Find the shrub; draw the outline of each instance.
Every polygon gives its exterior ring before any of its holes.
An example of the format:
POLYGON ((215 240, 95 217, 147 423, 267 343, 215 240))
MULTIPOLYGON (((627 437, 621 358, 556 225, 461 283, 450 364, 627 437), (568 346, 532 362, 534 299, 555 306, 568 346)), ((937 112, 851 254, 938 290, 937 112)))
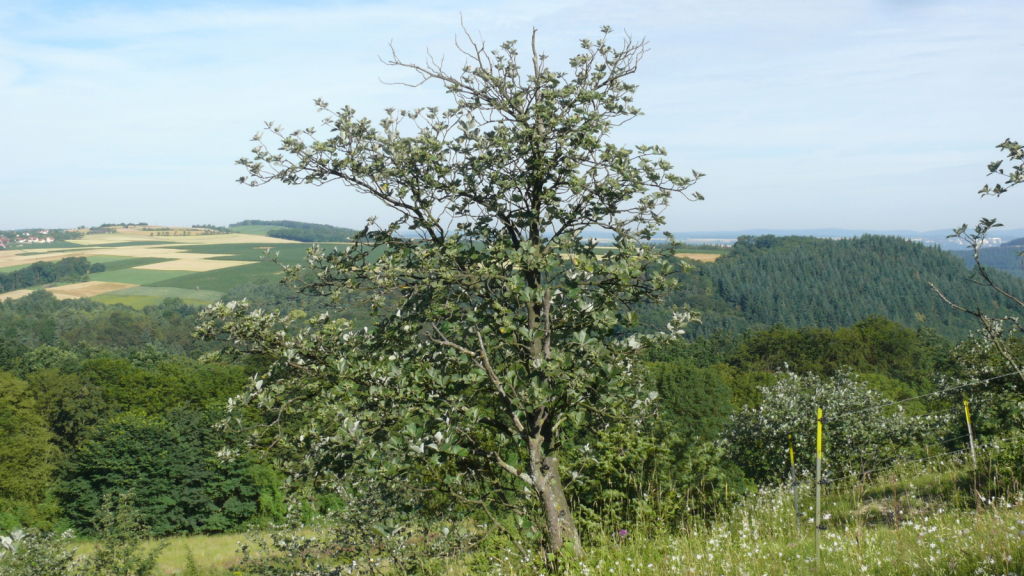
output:
POLYGON ((168 543, 156 545, 147 552, 142 552, 143 539, 150 534, 138 511, 133 507, 133 497, 131 492, 115 496, 106 495, 95 519, 94 530, 99 540, 95 552, 83 562, 81 576, 149 576, 156 573, 157 558, 168 543))
POLYGON ((836 376, 829 378, 812 375, 785 374, 772 388, 761 388, 763 399, 759 408, 742 410, 734 415, 725 436, 729 455, 750 477, 759 481, 778 482, 789 475, 789 438, 791 434, 799 471, 813 470, 816 450, 816 410, 821 407, 824 412, 824 454, 827 476, 836 477, 876 468, 912 450, 915 443, 949 422, 949 417, 911 417, 898 406, 879 408, 887 402, 881 393, 871 389, 862 379, 848 372, 842 372, 836 376))
POLYGON ((0 537, 0 576, 67 576, 76 572, 77 564, 74 559, 76 548, 68 549, 68 544, 73 535, 70 531, 59 534, 55 533, 45 533, 34 530, 30 530, 26 532, 16 531, 7 536, 0 537))

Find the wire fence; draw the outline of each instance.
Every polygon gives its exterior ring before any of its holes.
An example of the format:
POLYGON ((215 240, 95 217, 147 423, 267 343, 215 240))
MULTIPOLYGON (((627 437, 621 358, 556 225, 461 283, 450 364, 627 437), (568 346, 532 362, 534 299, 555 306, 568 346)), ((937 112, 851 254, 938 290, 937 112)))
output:
MULTIPOLYGON (((839 413, 825 418, 822 410, 817 408, 817 445, 815 478, 811 484, 815 492, 815 538, 816 558, 820 558, 820 532, 825 529, 821 519, 821 489, 823 485, 855 480, 859 483, 870 479, 873 475, 905 465, 954 457, 968 452, 977 468, 976 450, 998 445, 997 441, 978 446, 975 442, 968 400, 964 398, 962 416, 966 421, 967 433, 922 444, 914 438, 900 445, 886 446, 886 450, 898 451, 913 447, 926 449, 942 448, 938 453, 916 458, 895 457, 881 462, 873 462, 870 469, 861 470, 838 477, 822 479, 823 449, 823 436, 827 436, 827 424, 839 423, 850 417, 905 404, 926 398, 975 387, 1016 375, 1016 371, 938 390, 916 396, 865 408, 839 413), (968 439, 968 447, 953 450, 945 449, 949 444, 968 439)), ((789 452, 795 521, 799 522, 800 516, 797 486, 809 484, 797 480, 796 465, 791 437, 789 452)), ((960 407, 954 405, 913 417, 922 418, 943 414, 953 415, 960 407)))

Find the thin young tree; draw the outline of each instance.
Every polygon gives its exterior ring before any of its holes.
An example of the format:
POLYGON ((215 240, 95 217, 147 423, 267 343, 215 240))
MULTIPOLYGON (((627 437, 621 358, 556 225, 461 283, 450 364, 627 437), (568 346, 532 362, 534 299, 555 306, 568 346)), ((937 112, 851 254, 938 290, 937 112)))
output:
MULTIPOLYGON (((347 107, 336 109, 317 99, 327 135, 312 128, 288 133, 271 122, 265 128, 278 142, 274 150, 257 134, 253 157, 238 161, 248 172, 242 183, 339 184, 373 197, 400 216, 383 227, 373 218, 349 247, 310 249, 305 264, 285 267, 287 278, 297 285, 351 302, 353 292, 365 294, 376 315, 371 329, 357 330, 338 314, 308 319, 302 328, 288 327, 293 318, 235 303, 212 306, 198 332, 206 338, 227 338, 247 350, 279 358, 236 402, 260 408, 268 417, 273 441, 302 453, 307 470, 336 482, 361 477, 389 478, 419 489, 440 490, 487 515, 513 511, 527 534, 534 513, 548 552, 583 549, 564 490, 559 456, 568 434, 596 428, 611 418, 637 418, 657 394, 644 389, 636 357, 643 344, 634 307, 655 300, 674 285, 671 246, 655 241, 670 198, 703 199, 689 189, 701 175, 677 176, 660 146, 620 146, 609 142, 612 129, 642 114, 632 102, 637 86, 628 82, 647 50, 647 43, 627 36, 613 47, 607 26, 598 40, 584 40, 567 73, 552 70, 536 45, 536 29, 525 62, 515 41, 491 50, 470 36, 457 46, 467 63, 453 74, 430 55, 422 65, 405 62, 393 53, 387 64, 416 74, 414 85, 440 81, 454 102, 450 109, 389 110, 377 128, 347 107), (612 243, 601 247, 587 233, 603 230, 612 243)), ((687 311, 676 313, 669 331, 678 332, 693 316, 687 311)))
MULTIPOLYGON (((1020 316, 1024 311, 1024 300, 1012 293, 996 279, 982 262, 982 252, 989 234, 993 229, 1004 226, 997 219, 982 218, 972 231, 964 223, 948 237, 962 239, 972 251, 974 263, 972 281, 993 291, 1010 311, 1002 316, 989 315, 980 308, 971 309, 951 300, 932 283, 932 287, 953 309, 975 316, 981 326, 981 336, 985 343, 991 346, 1003 360, 1011 375, 1016 375, 1012 385, 1024 391, 1024 359, 1021 355, 1020 339, 1024 332, 1020 316)), ((1004 180, 991 187, 987 184, 977 192, 983 197, 992 196, 999 197, 1024 181, 1024 146, 1007 139, 995 147, 1006 154, 1006 159, 988 163, 988 176, 995 175, 1004 180), (1002 164, 1008 160, 1008 167, 1002 164)), ((1024 251, 1017 256, 1024 257, 1024 251)))

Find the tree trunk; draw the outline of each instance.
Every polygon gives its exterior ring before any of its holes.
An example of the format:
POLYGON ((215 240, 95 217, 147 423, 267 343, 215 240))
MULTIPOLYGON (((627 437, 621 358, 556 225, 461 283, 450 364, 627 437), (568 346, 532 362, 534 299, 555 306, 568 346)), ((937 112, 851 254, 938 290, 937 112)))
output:
POLYGON ((554 456, 545 456, 537 443, 531 442, 531 461, 533 469, 534 487, 544 509, 547 531, 547 541, 551 552, 560 552, 566 544, 571 545, 573 554, 582 557, 583 551, 571 511, 568 506, 560 479, 558 458, 554 456))

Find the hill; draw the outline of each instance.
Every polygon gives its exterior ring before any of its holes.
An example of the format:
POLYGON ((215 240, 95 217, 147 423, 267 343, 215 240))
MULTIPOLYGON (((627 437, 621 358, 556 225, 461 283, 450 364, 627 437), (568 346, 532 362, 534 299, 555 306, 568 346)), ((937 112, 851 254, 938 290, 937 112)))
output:
MULTIPOLYGON (((1024 244, 1016 244, 1008 243, 996 248, 983 248, 979 253, 980 260, 983 266, 1003 271, 1024 279, 1024 268, 1019 252, 1024 248, 1024 244)), ((972 250, 958 250, 950 252, 964 260, 969 268, 973 269, 975 265, 972 250)), ((1019 239, 1012 242, 1020 242, 1024 239, 1019 239)))
POLYGON ((267 221, 261 220, 244 220, 244 221, 230 225, 230 230, 251 234, 263 234, 270 237, 279 238, 303 242, 346 242, 358 231, 352 229, 333 226, 329 225, 308 223, 286 220, 267 221))
MULTIPOLYGON (((849 326, 872 315, 884 316, 912 328, 929 328, 946 337, 960 340, 976 327, 973 319, 950 309, 927 284, 932 282, 954 301, 993 313, 1008 303, 966 280, 969 275, 961 257, 915 242, 888 236, 864 236, 852 239, 828 240, 805 237, 782 237, 770 236, 741 237, 730 252, 713 263, 697 263, 690 273, 681 275, 681 286, 667 298, 667 306, 688 304, 704 313, 704 324, 693 328, 692 334, 705 335, 720 330, 738 331, 753 327, 772 325, 826 327, 849 326)), ((671 314, 665 306, 643 309, 642 318, 656 330, 664 326, 671 314)), ((1024 281, 999 271, 994 272, 1013 294, 1024 296, 1024 281)))

